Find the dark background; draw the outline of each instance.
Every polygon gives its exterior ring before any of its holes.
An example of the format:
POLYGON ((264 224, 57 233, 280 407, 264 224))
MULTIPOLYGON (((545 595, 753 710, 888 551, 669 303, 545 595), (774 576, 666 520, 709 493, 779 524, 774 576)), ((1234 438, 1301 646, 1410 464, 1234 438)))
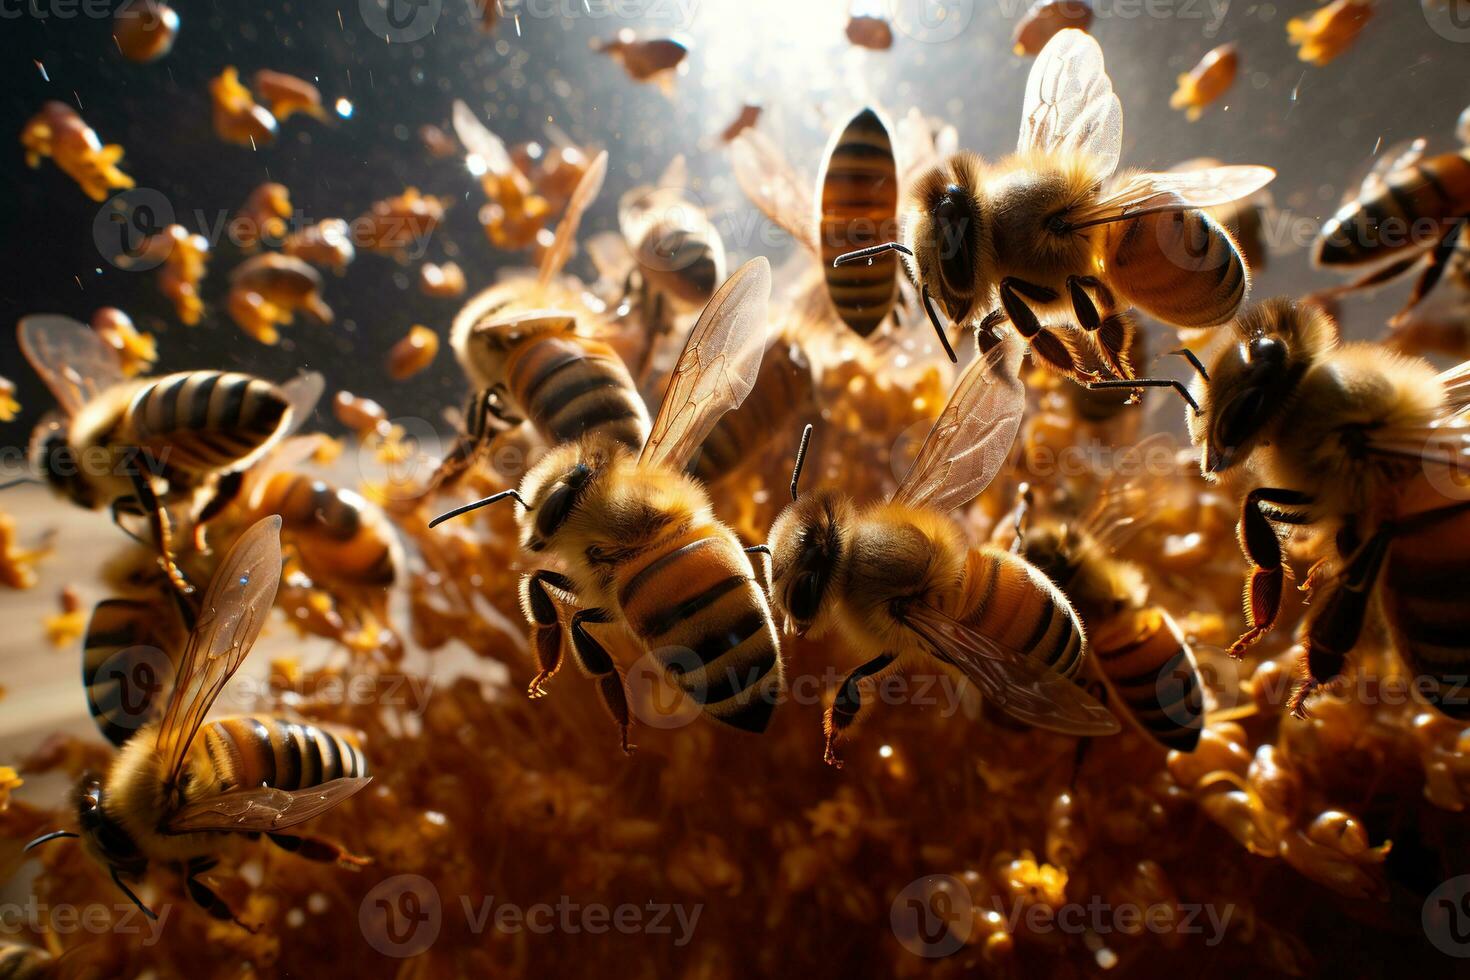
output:
MULTIPOLYGON (((0 373, 19 384, 23 418, 0 429, 0 445, 21 445, 48 400, 16 352, 11 324, 26 313, 52 311, 87 319, 97 306, 119 305, 161 340, 161 369, 227 365, 282 379, 299 367, 321 368, 333 384, 383 401, 393 413, 437 418, 440 405, 459 402, 464 385, 447 350, 429 371, 404 384, 388 379, 382 353, 416 321, 446 332, 456 301, 425 299, 416 288, 416 265, 362 252, 344 278, 327 275, 326 299, 339 316, 328 329, 299 321, 278 348, 263 347, 239 331, 221 310, 228 273, 241 256, 228 242, 217 243, 203 293, 211 309, 196 329, 179 325, 150 272, 121 272, 101 256, 91 230, 99 209, 50 160, 26 170, 17 138, 23 123, 49 98, 77 106, 104 141, 125 146, 124 168, 143 187, 159 190, 191 232, 234 212, 259 182, 280 180, 308 221, 353 216, 409 185, 458 200, 427 249, 429 261, 455 256, 475 288, 527 258, 492 251, 474 219, 482 194, 459 160, 432 160, 415 135, 424 122, 447 126, 451 100, 464 97, 507 142, 541 136, 548 117, 576 140, 612 150, 609 183, 584 229, 611 229, 617 195, 657 174, 676 151, 689 154, 700 198, 715 211, 734 262, 772 251, 733 184, 717 135, 746 100, 765 104, 761 127, 780 140, 797 168, 813 177, 827 129, 862 102, 876 102, 896 118, 913 105, 957 123, 963 145, 992 156, 1013 147, 1028 60, 1011 54, 1008 37, 1022 0, 948 0, 963 27, 951 40, 902 29, 888 53, 852 49, 843 35, 843 0, 692 0, 693 18, 682 24, 673 0, 533 0, 489 37, 477 28, 466 0, 444 0, 434 32, 414 43, 389 43, 369 31, 357 2, 176 2, 183 26, 173 53, 151 66, 125 62, 111 41, 111 19, 74 12, 66 0, 0 0, 0 132, 10 134, 0 157, 0 230, 4 243, 0 298, 0 373), (220 142, 211 131, 207 80, 234 64, 245 81, 262 66, 315 79, 328 102, 350 98, 355 113, 326 125, 299 116, 286 122, 275 145, 255 151, 220 142), (631 81, 612 60, 589 52, 589 42, 627 26, 653 36, 681 29, 693 52, 671 96, 631 81)), ((1285 40, 1285 22, 1311 3, 1228 3, 1218 33, 1205 31, 1217 10, 1203 0, 1100 1, 1093 33, 1101 42, 1125 111, 1124 165, 1158 168, 1201 154, 1279 168, 1272 260, 1253 294, 1300 293, 1333 280, 1308 268, 1305 239, 1380 145, 1425 134, 1437 150, 1451 147, 1456 119, 1470 97, 1470 48, 1434 32, 1416 0, 1384 2, 1356 45, 1325 69, 1301 64, 1285 40), (1195 124, 1167 107, 1176 75, 1227 39, 1240 42, 1244 64, 1232 92, 1195 124)), ((1407 285, 1369 302, 1350 300, 1344 310, 1350 333, 1375 334, 1407 285)), ((870 0, 869 7, 913 7, 920 0, 870 0)))

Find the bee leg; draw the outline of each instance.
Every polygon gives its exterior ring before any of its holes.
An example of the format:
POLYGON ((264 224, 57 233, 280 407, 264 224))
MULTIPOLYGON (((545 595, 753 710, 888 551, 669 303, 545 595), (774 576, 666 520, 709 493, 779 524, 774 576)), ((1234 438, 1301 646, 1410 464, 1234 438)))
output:
POLYGON ((172 550, 171 519, 159 500, 147 475, 134 471, 130 475, 138 504, 149 520, 160 555, 160 561, 171 582, 178 591, 186 595, 193 593, 194 589, 174 560, 172 550))
POLYGON ((237 498, 243 485, 245 471, 235 471, 224 476, 216 483, 214 493, 196 517, 193 531, 195 549, 203 554, 209 553, 205 536, 205 526, 216 517, 232 502, 237 498))
POLYGON ((1118 378, 1131 379, 1136 376, 1129 354, 1137 328, 1130 311, 1117 309, 1112 292, 1097 277, 1083 276, 1070 276, 1067 282, 1070 299, 1079 324, 1088 335, 1101 356, 1118 378), (1102 310, 1094 302, 1088 290, 1096 291, 1102 310))
POLYGON ((523 578, 523 603, 533 622, 533 640, 538 662, 538 672, 528 687, 528 696, 535 699, 545 695, 544 684, 560 667, 563 631, 556 607, 547 589, 548 585, 570 596, 576 595, 572 583, 566 576, 547 570, 541 570, 523 578))
POLYGON ((1008 320, 1004 308, 993 310, 985 316, 976 328, 975 333, 977 352, 980 356, 986 356, 1000 343, 999 328, 1008 320))
POLYGON ((1429 254, 1429 261, 1417 280, 1410 295, 1405 304, 1390 320, 1390 326, 1396 326, 1415 308, 1440 280, 1451 258, 1456 250, 1460 235, 1470 221, 1470 216, 1462 216, 1452 224, 1446 233, 1429 254))
POLYGON ((856 668, 846 676, 825 715, 824 723, 825 737, 824 761, 835 768, 841 768, 843 764, 836 751, 836 741, 855 721, 861 709, 863 699, 860 685, 863 680, 882 672, 897 660, 894 654, 885 652, 856 668))
POLYGON ((435 470, 424 492, 425 496, 458 480, 480 456, 486 452, 496 432, 508 429, 522 421, 510 414, 504 405, 496 386, 477 392, 471 398, 465 414, 466 429, 458 437, 454 445, 435 470))
POLYGON ((1273 627, 1280 610, 1285 570, 1280 542, 1271 520, 1283 523, 1303 523, 1302 516, 1277 511, 1270 519, 1260 505, 1269 503, 1298 506, 1310 503, 1311 498, 1299 491, 1280 488, 1258 488, 1248 493, 1243 503, 1240 527, 1240 539, 1244 553, 1254 567, 1245 590, 1245 607, 1249 628, 1229 649, 1230 656, 1239 660, 1245 651, 1273 627))
POLYGON ((371 858, 353 854, 337 843, 321 837, 269 833, 267 835, 272 842, 286 851, 297 854, 308 860, 325 863, 334 863, 344 867, 355 868, 366 866, 372 863, 371 858))
POLYGON ((210 860, 196 860, 189 863, 186 870, 185 882, 190 898, 216 920, 232 922, 254 935, 259 931, 259 926, 253 926, 240 920, 232 909, 216 892, 195 877, 212 869, 217 862, 210 860))
POLYGON ((630 715, 623 680, 607 650, 587 631, 586 624, 613 622, 613 615, 606 609, 582 609, 573 614, 570 626, 573 649, 580 665, 587 674, 597 680, 603 702, 620 730, 621 748, 625 754, 630 754, 635 747, 628 742, 630 715))

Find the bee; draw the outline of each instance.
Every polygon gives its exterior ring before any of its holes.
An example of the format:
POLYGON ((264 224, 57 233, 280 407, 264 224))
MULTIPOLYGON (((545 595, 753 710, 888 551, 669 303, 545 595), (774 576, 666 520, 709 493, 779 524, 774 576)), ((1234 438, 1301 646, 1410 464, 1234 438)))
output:
MULTIPOLYGON (((272 605, 281 574, 280 517, 270 517, 252 526, 226 555, 200 605, 198 618, 179 660, 178 676, 162 706, 154 699, 143 708, 150 718, 120 744, 118 754, 103 778, 83 777, 76 798, 79 833, 61 829, 28 843, 27 849, 58 838, 80 838, 86 851, 106 869, 119 889, 149 917, 157 917, 123 880, 141 878, 154 862, 181 867, 189 897, 215 918, 241 924, 226 902, 199 878, 241 834, 266 833, 275 844, 309 859, 356 866, 368 863, 328 840, 285 833, 361 791, 370 781, 365 758, 354 737, 273 716, 249 716, 203 721, 217 696, 248 655, 272 605)), ((117 735, 102 724, 103 735, 117 735)))
POLYGON ((117 526, 135 537, 122 522, 125 515, 146 517, 163 566, 175 586, 185 593, 193 591, 174 558, 173 523, 167 504, 204 500, 191 514, 197 532, 237 495, 245 470, 310 415, 324 385, 320 374, 305 374, 281 386, 243 373, 206 370, 180 372, 152 378, 125 379, 117 354, 93 329, 59 314, 22 318, 17 332, 23 353, 57 400, 65 420, 50 416, 39 425, 30 447, 34 467, 58 494, 89 510, 108 507, 117 526))
MULTIPOLYGON (((1141 506, 1142 487, 1107 489, 1077 522, 1046 519, 1017 525, 1016 552, 1047 576, 1070 599, 1088 635, 1093 662, 1116 700, 1143 734, 1164 748, 1191 753, 1197 745, 1204 722, 1203 686, 1194 654, 1182 630, 1164 607, 1148 602, 1148 588, 1141 568, 1115 554, 1141 506)), ((1023 490, 1023 506, 1029 512, 1032 494, 1023 490)))
POLYGON ((737 729, 761 733, 767 726, 784 680, 778 642, 769 607, 749 557, 732 530, 714 518, 706 490, 682 471, 722 414, 740 406, 756 381, 767 331, 770 267, 763 257, 747 262, 718 290, 692 329, 648 438, 637 456, 627 444, 599 429, 554 448, 527 473, 521 485, 435 517, 430 526, 496 501, 510 499, 521 505, 520 538, 526 552, 559 558, 567 573, 541 569, 522 578, 522 605, 532 628, 539 669, 528 692, 537 697, 561 664, 564 631, 553 596, 565 596, 577 609, 568 623, 575 660, 598 684, 602 699, 619 727, 625 752, 630 717, 622 680, 608 652, 588 628, 594 624, 623 624, 664 668, 671 681, 701 705, 706 714, 737 729))
POLYGON ((1376 267, 1353 282, 1329 291, 1331 295, 1377 286, 1401 277, 1423 262, 1423 267, 1405 304, 1391 322, 1400 324, 1450 269, 1462 276, 1465 263, 1455 259, 1470 226, 1470 147, 1424 159, 1422 139, 1401 152, 1391 152, 1367 175, 1355 197, 1347 201, 1324 225, 1314 250, 1314 265, 1339 271, 1365 266, 1376 267))
POLYGON ((833 134, 825 150, 813 200, 773 142, 758 131, 747 131, 734 142, 733 165, 738 184, 765 215, 821 261, 827 295, 838 318, 859 336, 869 337, 894 309, 898 294, 898 263, 895 256, 878 254, 861 266, 834 266, 833 261, 840 255, 871 246, 896 233, 899 190, 898 165, 888 126, 875 109, 865 107, 833 134))
POLYGON ((102 143, 96 132, 66 103, 52 100, 45 103, 40 111, 27 122, 21 134, 21 141, 29 168, 38 168, 43 157, 51 157, 59 168, 76 182, 91 199, 100 202, 106 200, 112 190, 132 188, 136 182, 119 168, 124 152, 120 145, 102 143))
POLYGON ((1452 481, 1470 456, 1460 418, 1470 405, 1470 361, 1438 375, 1426 361, 1392 353, 1377 344, 1340 342, 1335 321, 1315 306, 1277 298, 1252 307, 1233 324, 1234 341, 1219 352, 1208 369, 1192 360, 1199 374, 1189 426, 1206 478, 1227 482, 1241 497, 1239 539, 1251 569, 1245 588, 1246 631, 1229 650, 1237 658, 1273 627, 1280 611, 1286 570, 1278 527, 1311 529, 1324 545, 1303 587, 1314 597, 1303 630, 1300 678, 1289 704, 1300 715, 1311 692, 1336 680, 1357 643, 1376 594, 1396 649, 1421 676, 1427 699, 1460 718, 1470 714, 1470 701, 1457 691, 1470 669, 1462 549, 1451 544, 1470 532, 1470 503, 1452 481))
POLYGON ((483 125, 464 101, 455 100, 451 118, 455 132, 467 152, 466 163, 472 174, 479 176, 487 201, 480 211, 478 218, 491 244, 501 249, 521 249, 534 243, 551 215, 551 202, 536 190, 529 177, 516 165, 501 139, 483 125))
POLYGON ((1021 349, 1007 337, 966 370, 922 446, 913 466, 889 501, 860 509, 841 492, 825 489, 798 495, 797 487, 804 451, 799 452, 791 488, 793 500, 771 527, 772 602, 788 633, 820 635, 835 625, 846 641, 872 658, 847 675, 825 715, 826 762, 840 766, 836 743, 860 715, 864 685, 892 671, 937 663, 956 669, 998 708, 1035 726, 1078 735, 1106 735, 1120 728, 1109 711, 1071 681, 1089 649, 1083 626, 1065 595, 1042 572, 1021 557, 995 547, 970 548, 947 512, 979 495, 1007 461, 1024 410, 1025 392, 1017 377, 1021 349))
POLYGON ((1097 376, 1081 365, 1073 330, 1044 324, 1043 315, 1072 319, 1118 378, 1134 375, 1127 351, 1136 328, 1128 309, 1133 306, 1177 327, 1207 327, 1227 322, 1244 302, 1250 274, 1231 236, 1200 208, 1222 205, 1256 191, 1275 176, 1266 167, 1232 166, 1185 173, 1116 174, 1122 139, 1122 114, 1095 39, 1069 28, 1056 34, 1042 51, 1028 78, 1017 154, 992 165, 971 153, 960 153, 939 163, 913 181, 905 210, 902 239, 840 256, 842 266, 896 250, 903 254, 937 332, 944 334, 933 301, 956 323, 992 331, 1009 321, 1041 364, 1077 381, 1097 376))

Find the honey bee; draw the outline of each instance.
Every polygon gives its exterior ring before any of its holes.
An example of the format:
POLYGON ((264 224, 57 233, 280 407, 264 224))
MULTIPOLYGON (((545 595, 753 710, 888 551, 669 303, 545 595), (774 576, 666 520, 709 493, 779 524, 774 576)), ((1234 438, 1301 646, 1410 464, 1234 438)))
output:
POLYGON ((1106 735, 1120 728, 1108 710, 1071 682, 1089 649, 1082 625, 1066 596, 1027 560, 996 547, 970 548, 947 512, 979 495, 1007 461, 1024 410, 1025 390, 1018 380, 1020 349, 1014 338, 1003 338, 986 356, 976 359, 961 377, 942 414, 931 429, 912 468, 889 501, 860 509, 846 495, 828 488, 798 495, 797 485, 804 453, 799 451, 791 489, 793 500, 771 527, 772 602, 788 633, 819 635, 836 625, 845 640, 872 658, 847 675, 825 715, 826 762, 838 766, 837 741, 860 715, 864 684, 895 670, 937 663, 959 670, 997 708, 1038 727, 1079 735, 1106 735))
POLYGON ((671 681, 701 705, 706 714, 733 727, 758 733, 766 729, 784 680, 778 642, 767 601, 748 556, 733 531, 715 519, 705 489, 682 472, 722 414, 738 407, 754 385, 766 340, 770 281, 769 262, 759 257, 740 268, 718 291, 694 325, 648 438, 637 457, 627 444, 599 429, 555 448, 529 471, 520 486, 450 511, 431 522, 431 526, 501 499, 521 504, 521 544, 528 553, 553 556, 565 563, 567 573, 541 569, 522 578, 522 605, 532 630, 540 668, 529 690, 536 697, 561 664, 564 631, 553 596, 565 596, 578 608, 569 622, 573 653, 582 669, 597 680, 602 698, 619 727, 626 752, 629 712, 622 680, 608 652, 589 630, 590 624, 623 624, 664 667, 671 681))
MULTIPOLYGON (((1204 723, 1203 685, 1191 646, 1167 609, 1150 602, 1142 569, 1115 554, 1140 508, 1143 487, 1130 486, 1105 490, 1094 505, 1076 521, 1044 519, 1017 526, 1017 553, 1046 575, 1070 599, 1088 635, 1093 665, 1141 733, 1165 749, 1193 752, 1204 723)), ((1031 493, 1026 490, 1023 500, 1029 512, 1031 493)))
POLYGON ((242 330, 262 343, 275 345, 279 340, 279 326, 293 322, 296 311, 301 310, 317 323, 330 324, 334 318, 333 310, 321 299, 322 279, 320 273, 303 259, 276 253, 267 253, 246 260, 231 272, 227 305, 231 316, 242 330))
POLYGON ((1072 317, 1116 376, 1128 379, 1135 371, 1126 354, 1136 327, 1127 308, 1136 307, 1179 328, 1221 325, 1235 315, 1248 290, 1249 272, 1231 236, 1202 210, 1249 195, 1273 179, 1274 171, 1266 167, 1230 166, 1186 173, 1115 174, 1121 149, 1122 114, 1095 39, 1070 28, 1056 34, 1041 53, 1028 78, 1017 154, 993 165, 970 153, 955 154, 913 182, 903 222, 903 239, 841 256, 840 264, 865 261, 894 249, 904 254, 936 330, 944 334, 933 301, 955 322, 968 327, 981 315, 980 330, 993 331, 1008 321, 1029 345, 1038 362, 1077 381, 1096 376, 1081 365, 1072 330, 1045 325, 1041 316, 1072 317))
POLYGON ((181 867, 189 896, 213 917, 242 924, 225 901, 197 877, 216 865, 220 854, 244 834, 266 833, 276 845, 309 859, 357 866, 368 862, 326 839, 284 833, 361 791, 372 780, 356 737, 272 716, 245 716, 203 721, 217 696, 248 655, 272 605, 281 574, 280 517, 270 517, 251 527, 227 554, 204 597, 196 623, 179 660, 178 676, 159 715, 123 741, 118 754, 103 778, 84 777, 76 795, 79 832, 60 830, 35 839, 26 849, 60 838, 80 838, 86 851, 107 869, 116 885, 148 916, 156 918, 123 879, 140 879, 155 862, 181 867))
POLYGON ((31 446, 33 465, 57 493, 90 510, 109 506, 114 522, 132 536, 122 521, 125 515, 146 517, 168 578, 183 592, 193 591, 174 558, 173 521, 165 505, 178 501, 205 501, 192 515, 197 530, 219 513, 238 491, 244 470, 310 414, 322 389, 321 375, 305 374, 281 387, 247 374, 206 370, 173 373, 162 377, 125 379, 117 353, 98 334, 77 321, 55 314, 22 318, 17 334, 25 356, 56 398, 65 420, 50 416, 38 427, 31 446))
POLYGON ((863 265, 838 267, 832 263, 840 255, 866 248, 896 233, 899 184, 898 165, 888 127, 875 109, 865 107, 834 133, 824 154, 814 202, 773 142, 757 130, 747 131, 734 142, 733 168, 739 185, 763 213, 821 261, 827 294, 837 317, 859 336, 869 337, 893 310, 898 294, 898 262, 894 256, 879 254, 863 265))
POLYGON ((67 104, 49 100, 26 124, 21 133, 21 141, 29 168, 36 169, 43 157, 51 157, 59 168, 76 182, 92 200, 102 202, 114 189, 135 187, 134 179, 118 168, 125 150, 118 144, 103 144, 95 131, 67 104))
POLYGON ((1358 280, 1329 291, 1329 295, 1364 289, 1392 281, 1424 263, 1409 297, 1392 322, 1401 323, 1450 269, 1462 276, 1466 263, 1454 261, 1470 226, 1470 147, 1424 159, 1422 139, 1401 152, 1390 152, 1366 177, 1354 198, 1348 201, 1324 225, 1314 251, 1314 265, 1339 271, 1364 266, 1375 266, 1358 280))
POLYGON ((1242 495, 1239 538, 1252 569, 1244 592, 1248 629, 1230 649, 1236 657, 1273 627, 1280 610, 1286 568, 1277 526, 1310 528, 1326 543, 1303 588, 1314 595, 1303 633, 1300 679, 1290 705, 1300 715, 1307 695, 1340 676, 1348 653, 1355 647, 1376 594, 1396 649, 1421 676, 1427 699, 1460 718, 1470 713, 1470 700, 1456 693, 1470 667, 1470 653, 1464 646, 1465 577, 1459 573, 1461 549, 1446 546, 1470 530, 1470 503, 1449 484, 1470 455, 1459 419, 1470 404, 1470 361, 1439 375, 1426 361, 1386 352, 1379 344, 1341 343, 1333 320, 1316 306, 1278 298, 1253 306, 1233 324, 1235 342, 1221 350, 1207 371, 1196 361, 1198 408, 1188 420, 1206 478, 1226 481, 1242 495))

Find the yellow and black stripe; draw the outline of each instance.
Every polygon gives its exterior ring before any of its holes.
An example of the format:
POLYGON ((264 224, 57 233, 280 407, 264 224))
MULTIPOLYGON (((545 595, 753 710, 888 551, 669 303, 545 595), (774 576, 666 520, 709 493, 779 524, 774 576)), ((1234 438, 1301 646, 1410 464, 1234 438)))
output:
POLYGON ((744 731, 761 732, 767 727, 783 682, 777 637, 766 600, 752 577, 750 562, 731 533, 722 527, 707 524, 688 529, 659 543, 619 569, 617 595, 625 621, 684 691, 716 719, 744 731))
POLYGON ((176 613, 163 602, 119 598, 104 600, 95 606, 83 641, 82 678, 91 715, 103 737, 118 747, 161 712, 164 701, 172 686, 174 661, 183 646, 183 630, 176 613))
POLYGON ((554 445, 571 442, 591 433, 600 433, 635 450, 642 449, 651 427, 646 408, 623 361, 610 346, 590 338, 561 336, 533 337, 510 352, 504 371, 509 392, 541 435, 554 445))
POLYGON ((838 255, 896 239, 899 186, 895 157, 888 131, 877 112, 867 107, 852 118, 830 144, 819 181, 820 213, 819 228, 821 256, 829 296, 840 318, 855 332, 865 337, 872 333, 893 308, 897 293, 898 259, 892 251, 869 261, 834 267, 832 262, 838 255))
POLYGON ((43 977, 55 976, 56 963, 51 955, 44 949, 28 944, 9 942, 0 942, 0 980, 39 980, 43 977))
POLYGON ((1408 248, 1424 249, 1436 243, 1459 218, 1470 213, 1470 148, 1432 157, 1386 175, 1380 193, 1349 202, 1324 224, 1314 260, 1321 266, 1354 266, 1373 262, 1408 248))
POLYGON ((210 760, 224 782, 224 789, 265 786, 287 791, 311 788, 339 778, 368 776, 367 761, 354 738, 307 723, 295 722, 267 715, 226 718, 207 724, 203 728, 204 741, 210 760))
POLYGON ((1470 718, 1470 587, 1465 556, 1470 553, 1470 513, 1463 513, 1393 540, 1380 580, 1384 609, 1398 651, 1415 677, 1416 687, 1445 714, 1459 719, 1470 718))
POLYGON ((766 352, 751 393, 738 410, 726 413, 711 431, 688 470, 701 481, 710 482, 728 474, 760 451, 778 434, 794 432, 793 418, 812 401, 812 370, 804 352, 794 343, 779 338, 766 352))
POLYGON ((966 626, 1010 649, 1024 651, 1067 678, 1075 676, 1082 665, 1087 648, 1081 624, 1062 592, 1041 571, 1022 558, 994 547, 974 548, 968 555, 965 588, 954 618, 966 626))
POLYGON ((392 532, 385 525, 369 519, 365 510, 371 505, 355 493, 306 475, 282 472, 273 474, 265 485, 257 510, 260 515, 277 514, 283 518, 282 533, 300 556, 311 577, 385 588, 393 584, 396 573, 392 542, 384 536, 392 532))
POLYGON ((1168 612, 1158 606, 1126 611, 1111 622, 1091 628, 1091 647, 1095 660, 1107 683, 1143 732, 1165 748, 1191 753, 1198 744, 1204 721, 1203 687, 1194 655, 1184 635, 1168 612))
POLYGON ((1130 305, 1177 327, 1195 328, 1213 326, 1234 318, 1245 298, 1249 284, 1249 273, 1236 243, 1225 228, 1201 209, 1158 213, 1107 225, 1107 283, 1130 305))
POLYGON ((246 374, 203 370, 170 374, 160 378, 140 390, 131 403, 128 415, 132 442, 157 454, 160 462, 172 470, 202 474, 231 469, 282 435, 290 420, 290 403, 286 394, 274 384, 246 374))

